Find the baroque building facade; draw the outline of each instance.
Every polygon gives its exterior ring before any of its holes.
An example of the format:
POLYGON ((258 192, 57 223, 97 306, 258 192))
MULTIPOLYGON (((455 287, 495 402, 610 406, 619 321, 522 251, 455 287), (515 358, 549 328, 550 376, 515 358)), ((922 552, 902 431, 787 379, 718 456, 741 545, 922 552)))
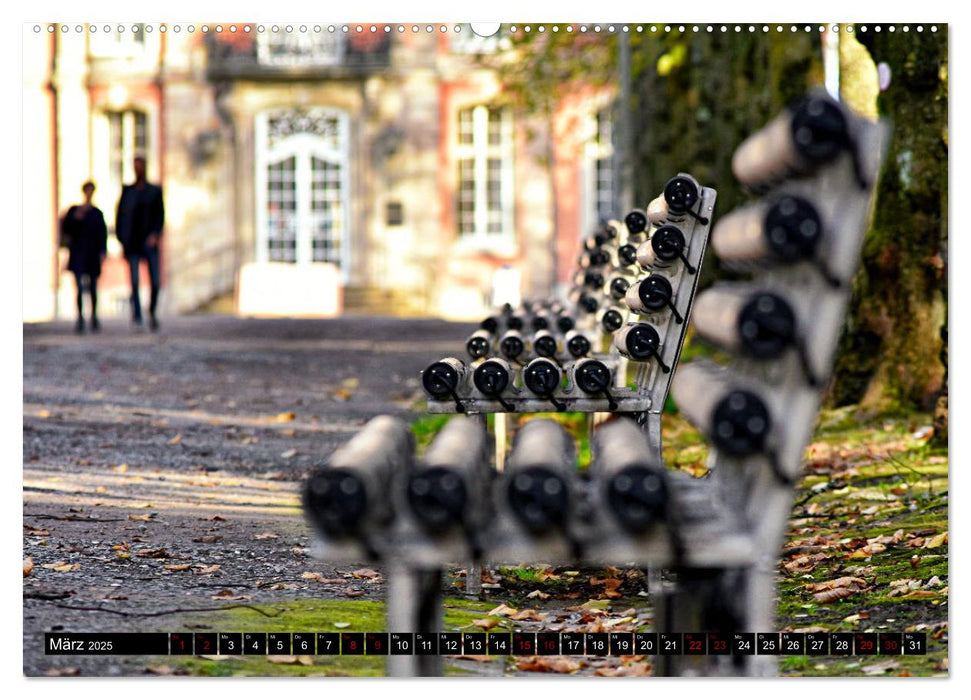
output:
MULTIPOLYGON (((319 25, 276 27, 242 23, 219 25, 27 25, 24 38, 24 320, 72 317, 74 288, 57 245, 58 216, 79 199, 82 182, 96 182, 95 204, 104 211, 111 231, 122 184, 131 181, 134 154, 147 157, 149 180, 163 185, 167 215, 162 254, 164 315, 210 309, 245 311, 243 297, 260 299, 262 314, 357 312, 475 318, 497 302, 543 294, 569 281, 581 239, 614 205, 608 91, 582 90, 562 102, 551 120, 522 115, 503 103, 501 78, 480 58, 508 49, 499 38, 475 36, 467 25, 403 25, 351 25, 348 32, 319 25), (339 303, 316 305, 314 296, 335 287, 339 303)), ((125 316, 128 308, 127 267, 112 236, 100 287, 102 315, 125 316)))

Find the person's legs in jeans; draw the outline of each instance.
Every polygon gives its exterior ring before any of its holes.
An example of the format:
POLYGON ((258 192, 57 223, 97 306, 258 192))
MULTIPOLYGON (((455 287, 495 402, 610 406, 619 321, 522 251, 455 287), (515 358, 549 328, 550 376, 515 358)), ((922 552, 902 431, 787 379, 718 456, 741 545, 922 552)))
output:
POLYGON ((150 308, 150 322, 153 330, 158 328, 158 323, 156 314, 160 288, 159 250, 157 246, 145 248, 145 255, 148 265, 151 289, 150 308))
POLYGON ((142 313, 139 294, 139 268, 141 256, 137 254, 132 254, 127 257, 130 270, 130 276, 132 295, 131 294, 132 314, 133 322, 139 326, 142 322, 142 313))
POLYGON ((97 315, 97 284, 98 278, 95 274, 88 275, 89 285, 88 289, 91 303, 91 325, 92 331, 96 332, 100 331, 100 324, 97 315))
POLYGON ((74 272, 75 276, 77 292, 77 314, 76 331, 80 333, 84 331, 83 304, 83 294, 84 290, 83 279, 83 274, 79 272, 74 272))

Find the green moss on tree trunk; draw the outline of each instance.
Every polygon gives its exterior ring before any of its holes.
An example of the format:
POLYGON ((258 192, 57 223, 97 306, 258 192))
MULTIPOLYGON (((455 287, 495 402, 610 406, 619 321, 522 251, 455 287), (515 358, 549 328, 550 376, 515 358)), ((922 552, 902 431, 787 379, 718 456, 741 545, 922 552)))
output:
POLYGON ((862 403, 872 408, 932 406, 943 387, 944 367, 941 361, 942 330, 946 328, 946 277, 944 268, 946 237, 947 142, 946 26, 937 33, 872 33, 857 35, 877 63, 886 63, 891 73, 891 83, 878 99, 879 114, 891 120, 894 130, 877 190, 874 217, 864 244, 861 269, 855 281, 854 301, 841 344, 831 396, 834 404, 862 403))

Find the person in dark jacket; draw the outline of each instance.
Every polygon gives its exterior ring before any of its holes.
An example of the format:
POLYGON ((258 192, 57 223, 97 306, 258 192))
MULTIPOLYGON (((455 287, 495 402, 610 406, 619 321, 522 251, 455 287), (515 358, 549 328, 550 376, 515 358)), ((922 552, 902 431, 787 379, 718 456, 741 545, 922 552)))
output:
POLYGON ((139 291, 139 266, 142 259, 147 261, 151 287, 151 295, 149 311, 151 330, 158 330, 159 325, 156 314, 160 287, 159 262, 159 246, 164 224, 164 206, 161 186, 149 183, 146 178, 146 160, 142 155, 134 158, 135 183, 124 186, 119 200, 116 221, 116 233, 129 264, 131 281, 133 322, 138 328, 143 324, 139 291))
POLYGON ((107 251, 107 229, 102 211, 91 203, 96 186, 89 180, 82 185, 84 200, 82 204, 70 207, 61 222, 62 244, 69 248, 68 269, 75 275, 77 291, 77 308, 78 316, 76 327, 77 333, 83 333, 85 329, 83 306, 84 279, 89 280, 87 285, 91 306, 91 332, 101 331, 97 315, 97 283, 107 251))

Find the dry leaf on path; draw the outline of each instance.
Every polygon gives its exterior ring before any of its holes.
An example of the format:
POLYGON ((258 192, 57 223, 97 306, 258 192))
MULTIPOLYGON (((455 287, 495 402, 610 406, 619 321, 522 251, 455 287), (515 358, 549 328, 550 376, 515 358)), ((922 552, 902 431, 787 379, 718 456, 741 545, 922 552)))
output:
POLYGON ((493 615, 508 616, 517 613, 518 609, 510 607, 503 603, 486 614, 491 616, 493 615))
POLYGON ((81 568, 80 563, 70 564, 64 561, 42 565, 41 568, 52 570, 59 572, 67 572, 77 570, 81 568))
POLYGON ((351 572, 351 576, 358 579, 380 579, 382 575, 378 571, 368 568, 363 568, 351 572))
POLYGON ((164 565, 164 569, 177 572, 190 570, 191 564, 171 564, 169 565, 164 565))
POLYGON ((586 664, 570 657, 562 656, 534 656, 521 658, 517 662, 517 669, 521 671, 536 672, 569 674, 581 669, 586 664))
POLYGON ((499 621, 494 618, 486 618, 484 619, 472 620, 472 624, 483 629, 487 631, 498 625, 499 621))
POLYGON ((545 619, 545 615, 540 615, 535 609, 525 609, 510 615, 509 618, 516 621, 542 621, 545 619))
POLYGON ((163 548, 151 550, 143 550, 135 552, 136 556, 152 558, 171 558, 172 555, 163 548))
POLYGON ((541 600, 545 600, 551 598, 550 594, 548 594, 538 589, 537 589, 526 595, 527 599, 532 599, 537 598, 541 600))
POLYGON ((925 541, 923 548, 928 549, 934 549, 948 543, 948 532, 944 532, 925 541))
POLYGON ((839 588, 851 588, 855 586, 859 588, 866 586, 866 581, 860 578, 854 577, 842 577, 833 580, 816 583, 809 583, 805 584, 805 588, 812 592, 817 592, 839 588))
POLYGON ((29 576, 34 567, 34 563, 31 556, 29 556, 23 560, 23 577, 29 576))
POLYGON ((253 541, 254 540, 279 539, 279 536, 274 533, 270 532, 266 532, 257 534, 252 537, 253 541))
POLYGON ((596 670, 593 675, 596 676, 615 677, 634 676, 650 676, 653 666, 650 662, 645 662, 641 663, 636 663, 625 666, 601 668, 596 670))

